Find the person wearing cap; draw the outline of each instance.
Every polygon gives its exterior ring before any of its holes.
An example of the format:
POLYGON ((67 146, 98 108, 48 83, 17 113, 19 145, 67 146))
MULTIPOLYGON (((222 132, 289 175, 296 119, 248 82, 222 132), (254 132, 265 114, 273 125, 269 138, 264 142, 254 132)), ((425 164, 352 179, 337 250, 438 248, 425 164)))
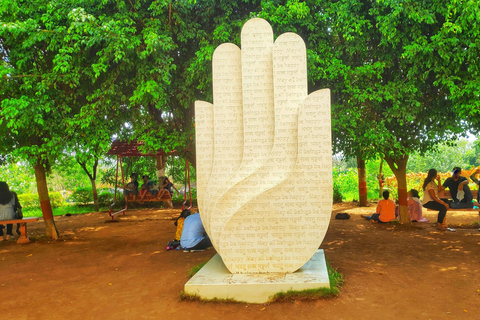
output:
POLYGON ((473 206, 472 201, 473 197, 471 192, 468 186, 468 179, 462 176, 461 175, 461 169, 462 168, 458 167, 453 168, 452 177, 447 178, 443 183, 443 187, 448 188, 450 192, 452 198, 455 203, 465 204, 465 207, 473 206))

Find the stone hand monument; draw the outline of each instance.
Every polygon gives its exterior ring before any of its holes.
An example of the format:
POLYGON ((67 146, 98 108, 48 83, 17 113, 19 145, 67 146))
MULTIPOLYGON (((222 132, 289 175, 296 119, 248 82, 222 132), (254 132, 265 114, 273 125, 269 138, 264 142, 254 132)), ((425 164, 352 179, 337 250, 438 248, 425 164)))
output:
POLYGON ((301 37, 293 33, 282 34, 273 43, 273 31, 268 22, 254 17, 243 26, 241 37, 241 48, 229 43, 220 45, 213 54, 213 104, 197 101, 195 105, 196 126, 197 182, 198 206, 204 226, 224 264, 232 274, 292 273, 304 266, 317 251, 326 233, 331 215, 333 190, 332 185, 332 168, 330 92, 327 88, 307 94, 307 61, 305 45, 301 37))

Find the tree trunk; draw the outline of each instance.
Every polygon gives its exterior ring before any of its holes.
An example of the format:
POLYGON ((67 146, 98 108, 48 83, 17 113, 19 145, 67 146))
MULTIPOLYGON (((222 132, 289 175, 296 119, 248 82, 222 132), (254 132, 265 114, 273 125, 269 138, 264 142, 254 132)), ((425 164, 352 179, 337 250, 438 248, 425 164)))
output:
POLYGON ((40 161, 38 161, 34 168, 35 168, 35 173, 37 185, 37 190, 40 202, 42 213, 44 220, 46 231, 47 236, 54 240, 58 239, 59 234, 54 221, 52 208, 50 202, 47 184, 46 178, 46 174, 44 164, 40 161))
POLYGON ((365 161, 360 157, 362 156, 357 156, 358 181, 359 187, 359 206, 363 207, 367 206, 367 184, 366 180, 365 161))
POLYGON ((405 223, 409 222, 408 213, 407 188, 406 171, 406 167, 408 159, 408 155, 403 155, 402 157, 395 158, 387 157, 384 158, 394 173, 397 180, 398 186, 398 198, 400 219, 400 223, 405 223))
POLYGON ((94 179, 90 179, 92 187, 93 195, 94 204, 95 212, 99 212, 98 194, 96 184, 96 180, 94 179))
POLYGON ((383 159, 382 157, 380 164, 378 179, 379 185, 379 198, 382 199, 383 195, 384 177, 383 170, 383 159))
POLYGON ((157 155, 156 161, 156 165, 157 173, 156 172, 157 179, 158 179, 163 176, 165 176, 165 171, 167 159, 167 156, 165 155, 157 155))

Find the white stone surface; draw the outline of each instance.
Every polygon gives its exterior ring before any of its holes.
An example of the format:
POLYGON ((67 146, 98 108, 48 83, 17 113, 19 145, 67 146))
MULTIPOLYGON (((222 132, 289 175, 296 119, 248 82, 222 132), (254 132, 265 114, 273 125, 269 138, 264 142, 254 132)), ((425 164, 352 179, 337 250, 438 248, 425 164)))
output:
POLYGON ((262 273, 291 273, 303 266, 318 249, 326 233, 330 219, 333 194, 332 182, 330 92, 327 88, 307 94, 307 64, 305 44, 299 36, 293 33, 282 34, 273 44, 273 32, 267 21, 256 18, 248 21, 241 31, 242 50, 232 44, 222 44, 215 51, 212 59, 213 69, 213 105, 205 102, 196 102, 197 194, 199 208, 202 220, 215 248, 230 272, 239 274, 262 273))
POLYGON ((282 273, 258 274, 233 274, 228 271, 219 255, 215 255, 196 275, 185 284, 185 292, 188 294, 196 295, 206 300, 219 299, 234 299, 232 300, 253 303, 266 303, 277 293, 292 290, 298 291, 330 286, 326 264, 323 250, 318 250, 310 260, 296 272, 288 274, 282 273))

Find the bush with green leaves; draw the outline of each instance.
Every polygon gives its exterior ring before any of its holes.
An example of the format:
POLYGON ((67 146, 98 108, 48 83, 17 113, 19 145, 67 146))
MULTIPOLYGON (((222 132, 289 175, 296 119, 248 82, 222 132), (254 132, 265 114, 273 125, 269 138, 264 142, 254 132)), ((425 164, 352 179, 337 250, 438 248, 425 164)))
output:
MULTIPOLYGON (((18 196, 19 201, 23 208, 38 208, 40 207, 40 203, 39 198, 37 193, 27 193, 19 195, 18 196)), ((49 195, 51 204, 53 208, 56 208, 65 205, 65 200, 63 196, 60 192, 50 192, 49 195)))
POLYGON ((93 192, 91 187, 80 187, 82 188, 78 188, 70 195, 69 199, 76 203, 81 203, 79 204, 85 205, 91 202, 93 202, 93 192))
POLYGON ((337 183, 335 182, 334 181, 333 190, 333 203, 339 203, 343 201, 344 199, 344 197, 337 183))
POLYGON ((114 202, 114 194, 111 192, 107 190, 103 190, 99 189, 101 190, 97 190, 98 194, 98 202, 100 206, 107 206, 114 202))

